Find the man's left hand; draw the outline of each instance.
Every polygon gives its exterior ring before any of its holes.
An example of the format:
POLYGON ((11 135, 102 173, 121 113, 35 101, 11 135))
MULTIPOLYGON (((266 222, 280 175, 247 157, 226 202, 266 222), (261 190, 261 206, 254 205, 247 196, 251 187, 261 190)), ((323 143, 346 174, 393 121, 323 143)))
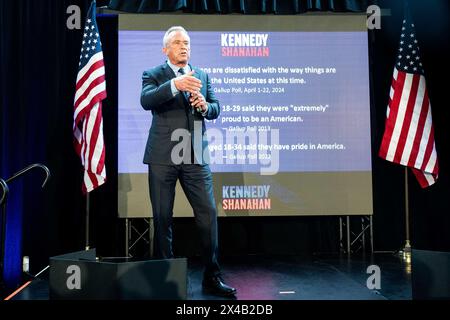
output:
POLYGON ((196 93, 191 94, 190 99, 191 106, 201 113, 205 113, 207 111, 208 107, 208 105, 203 95, 199 92, 194 92, 196 93))

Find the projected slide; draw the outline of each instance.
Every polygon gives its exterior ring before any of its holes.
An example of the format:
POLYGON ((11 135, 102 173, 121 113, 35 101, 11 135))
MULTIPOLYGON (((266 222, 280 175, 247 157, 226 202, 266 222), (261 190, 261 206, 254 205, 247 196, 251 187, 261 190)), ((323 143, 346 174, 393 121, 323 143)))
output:
MULTIPOLYGON (((362 30, 331 31, 259 30, 244 25, 238 30, 228 30, 205 23, 204 30, 193 30, 185 25, 191 38, 191 64, 207 72, 222 109, 218 120, 206 122, 217 206, 221 215, 323 215, 372 214, 369 78, 367 32, 362 30)), ((149 30, 136 26, 136 30, 120 30, 119 35, 119 209, 122 216, 150 216, 147 181, 147 166, 141 162, 151 121, 151 112, 144 111, 140 105, 141 77, 143 71, 164 62, 166 58, 161 51, 165 28, 146 26, 149 30)), ((174 215, 188 216, 192 214, 182 192, 177 192, 174 215)), ((223 19, 226 27, 226 17, 214 17, 223 19)))

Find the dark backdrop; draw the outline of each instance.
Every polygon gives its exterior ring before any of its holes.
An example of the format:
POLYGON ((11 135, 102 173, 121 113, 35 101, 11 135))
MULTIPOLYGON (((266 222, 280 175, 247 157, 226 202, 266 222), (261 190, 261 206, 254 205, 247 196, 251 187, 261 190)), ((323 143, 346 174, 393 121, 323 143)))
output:
MULTIPOLYGON (((30 255, 31 272, 35 273, 47 265, 49 256, 84 249, 85 229, 85 198, 81 192, 82 167, 72 147, 72 107, 82 31, 66 29, 66 8, 75 3, 82 9, 82 23, 90 1, 49 0, 33 1, 0 1, 0 177, 7 178, 30 163, 40 162, 46 164, 52 172, 52 178, 44 190, 40 190, 41 172, 32 172, 11 184, 11 194, 8 201, 7 266, 7 279, 12 287, 20 283, 21 255, 30 255)), ((434 119, 436 142, 440 165, 440 176, 435 186, 421 190, 413 175, 409 174, 410 183, 411 233, 413 248, 450 251, 449 184, 449 148, 447 128, 449 117, 445 76, 449 73, 449 4, 447 0, 415 1, 409 1, 415 22, 425 70, 434 119)), ((399 250, 404 244, 404 168, 379 159, 377 153, 382 137, 387 101, 403 15, 401 1, 384 1, 375 2, 390 11, 382 20, 382 29, 369 32, 371 57, 373 173, 375 250, 399 250)), ((338 232, 337 217, 295 217, 247 218, 221 218, 219 224, 221 251, 223 255, 258 253, 292 254, 337 251, 338 232)), ((124 223, 117 218, 116 132, 117 120, 117 16, 99 16, 98 20, 105 57, 108 97, 104 102, 104 128, 108 182, 91 194, 91 247, 96 247, 100 255, 124 255, 124 223)), ((190 12, 261 14, 301 13, 310 10, 333 11, 364 11, 368 1, 223 1, 111 1, 111 8, 133 11, 160 12, 179 10, 190 12)), ((174 245, 177 255, 196 255, 198 251, 192 218, 175 220, 174 245)), ((109 1, 97 1, 98 6, 106 5, 109 1)))
MULTIPOLYGON (((52 175, 45 189, 39 189, 43 176, 37 169, 11 183, 7 209, 6 258, 5 278, 10 286, 14 286, 20 279, 22 264, 22 255, 30 256, 31 273, 36 273, 48 264, 48 256, 66 252, 84 249, 85 229, 85 199, 81 191, 82 168, 72 144, 73 100, 82 34, 81 30, 69 30, 66 26, 66 21, 69 16, 66 12, 68 6, 74 4, 80 6, 83 25, 90 1, 69 1, 51 0, 25 1, 0 1, 0 100, 0 177, 5 179, 29 164, 39 162, 48 166, 52 175)), ((116 180, 115 134, 117 95, 117 17, 100 17, 98 21, 105 52, 106 73, 108 96, 104 103, 104 125, 107 148, 108 183, 100 189, 92 193, 91 244, 101 246, 101 251, 113 254, 120 252, 124 241, 119 241, 120 223, 116 217, 115 201, 106 201, 115 190, 116 180)))

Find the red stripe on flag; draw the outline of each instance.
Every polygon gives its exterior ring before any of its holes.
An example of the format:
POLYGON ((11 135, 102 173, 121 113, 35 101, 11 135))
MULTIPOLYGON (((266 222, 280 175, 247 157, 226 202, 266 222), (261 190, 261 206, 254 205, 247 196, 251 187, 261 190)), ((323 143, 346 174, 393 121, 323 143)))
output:
POLYGON ((434 144, 434 130, 433 125, 430 130, 430 134, 427 142, 426 149, 424 154, 424 158, 420 169, 423 170, 425 170, 429 160, 430 160, 431 154, 433 150, 434 144))
POLYGON ((423 172, 417 169, 413 168, 412 169, 412 170, 418 181, 420 186, 423 188, 428 187, 430 185, 423 172))
MULTIPOLYGON (((106 153, 105 151, 105 147, 103 147, 102 150, 101 157, 100 155, 99 163, 97 169, 97 173, 100 174, 101 174, 104 169, 105 165, 105 157, 106 153)), ((106 176, 105 179, 106 181, 106 176)))
POLYGON ((79 123, 83 118, 83 117, 87 115, 95 105, 95 104, 100 102, 107 97, 106 91, 101 91, 91 99, 89 103, 83 110, 79 112, 75 119, 75 123, 79 123))
POLYGON ((400 102, 403 88, 406 74, 402 72, 398 71, 397 80, 393 79, 392 84, 393 89, 394 87, 394 94, 390 104, 389 105, 389 115, 386 121, 385 127, 385 131, 384 133, 382 142, 379 153, 379 156, 386 159, 387 153, 389 149, 389 146, 391 142, 392 135, 397 117, 399 104, 400 102))
POLYGON ((89 165, 90 160, 86 155, 87 150, 89 146, 87 142, 88 141, 87 136, 88 117, 85 117, 83 120, 83 133, 82 137, 83 135, 82 151, 81 149, 82 155, 83 160, 84 158, 83 166, 84 164, 85 171, 87 170, 87 166, 89 165), (86 162, 87 160, 88 164, 86 166, 86 162))
POLYGON ((87 189, 86 184, 83 180, 83 184, 82 189, 84 193, 86 193, 98 187, 99 186, 99 182, 96 175, 93 173, 89 171, 85 171, 85 178, 87 178, 90 182, 92 184, 92 188, 90 188, 90 190, 87 189))
POLYGON ((105 82, 105 77, 106 76, 102 75, 92 81, 81 96, 79 97, 75 103, 75 108, 76 110, 81 103, 81 102, 87 98, 91 92, 91 90, 101 83, 105 82))
MULTIPOLYGON (((101 105, 98 106, 97 116, 96 116, 92 130, 90 141, 89 143, 91 147, 89 151, 89 159, 93 159, 93 156, 96 149, 98 140, 100 138, 104 138, 101 136, 100 127, 102 114, 101 109, 101 105)), ((94 172, 92 166, 92 161, 90 162, 89 171, 90 171, 95 173, 99 173, 97 170, 94 172)))
POLYGON ((427 114, 428 114, 429 104, 428 93, 426 88, 425 90, 421 110, 418 123, 417 125, 417 129, 412 148, 411 154, 409 158, 408 165, 408 166, 413 167, 414 167, 420 147, 420 142, 422 138, 423 133, 427 114))
POLYGON ((436 161, 434 169, 432 173, 437 176, 439 172, 439 163, 437 158, 436 161))
POLYGON ((104 67, 104 64, 103 60, 99 60, 91 65, 88 70, 83 76, 83 77, 78 80, 76 84, 76 90, 77 92, 80 88, 94 71, 102 67, 104 67))

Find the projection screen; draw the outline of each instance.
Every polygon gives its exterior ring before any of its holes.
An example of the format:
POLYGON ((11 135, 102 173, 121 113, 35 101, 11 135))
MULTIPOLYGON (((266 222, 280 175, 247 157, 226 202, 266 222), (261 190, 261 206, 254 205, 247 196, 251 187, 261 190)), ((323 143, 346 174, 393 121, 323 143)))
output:
MULTIPOLYGON (((162 52, 162 36, 171 25, 182 25, 188 30, 191 40, 191 64, 207 72, 221 107, 220 118, 206 122, 217 209, 220 216, 359 215, 372 215, 372 188, 368 40, 365 14, 306 14, 294 16, 204 15, 147 15, 121 14, 119 20, 119 121, 118 125, 119 217, 151 217, 151 209, 148 191, 147 166, 142 161, 152 115, 140 106, 140 96, 143 71, 165 62, 166 57, 162 52)), ((174 216, 192 216, 192 210, 179 184, 176 190, 174 216)))

